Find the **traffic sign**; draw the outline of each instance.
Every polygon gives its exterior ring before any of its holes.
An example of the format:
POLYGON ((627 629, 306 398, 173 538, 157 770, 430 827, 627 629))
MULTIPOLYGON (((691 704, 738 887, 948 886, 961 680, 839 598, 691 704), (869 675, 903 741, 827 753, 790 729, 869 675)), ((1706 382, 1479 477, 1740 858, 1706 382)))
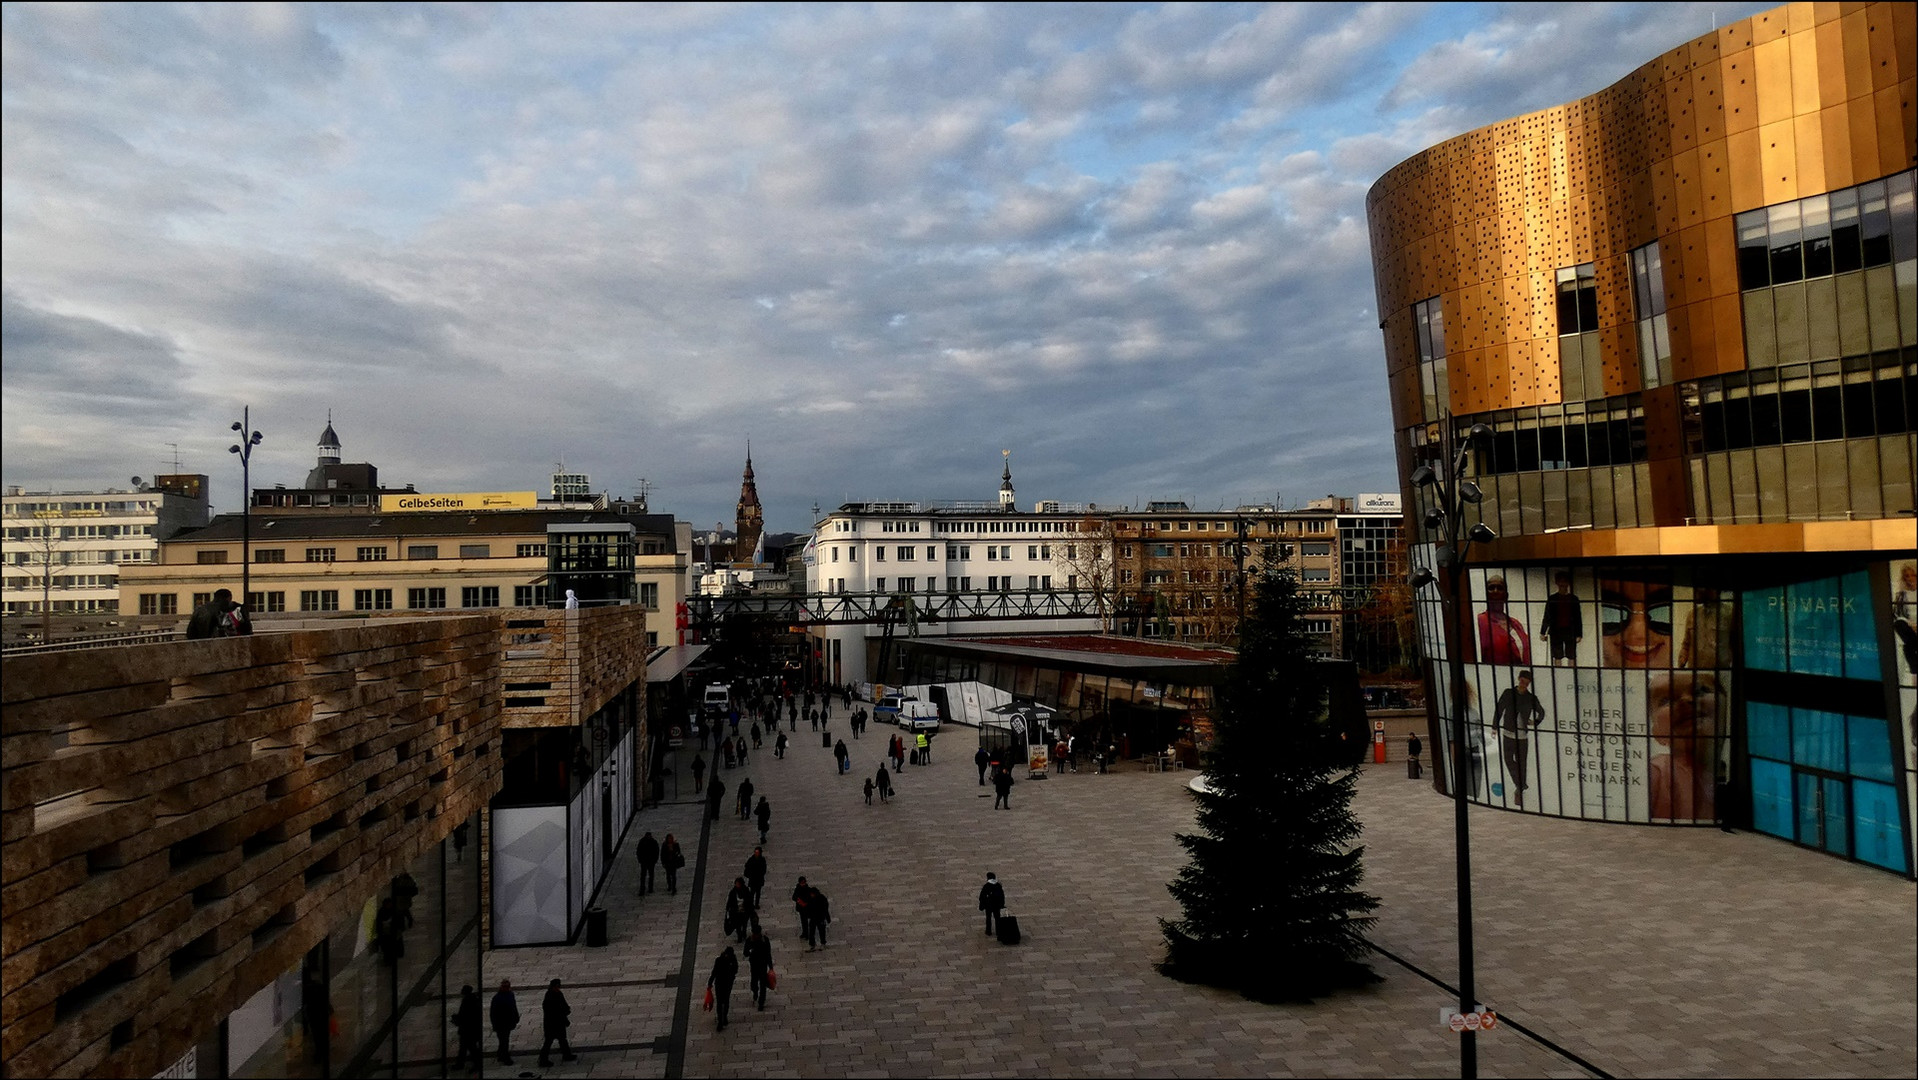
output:
POLYGON ((1498 1025, 1496 1012, 1481 1005, 1477 1011, 1469 1012, 1460 1012, 1453 1008, 1441 1008, 1440 1013, 1441 1023, 1449 1027, 1454 1033, 1463 1033, 1469 1031, 1491 1031, 1498 1025))

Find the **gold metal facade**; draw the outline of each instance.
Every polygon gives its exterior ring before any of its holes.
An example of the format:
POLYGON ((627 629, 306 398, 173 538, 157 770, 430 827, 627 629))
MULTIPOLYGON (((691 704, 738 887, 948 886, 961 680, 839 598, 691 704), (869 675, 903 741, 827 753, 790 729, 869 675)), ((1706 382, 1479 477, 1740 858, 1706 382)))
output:
MULTIPOLYGON (((1543 521, 1507 522, 1488 557, 1551 559, 1716 552, 1908 548, 1912 544, 1909 433, 1902 434, 1904 478, 1883 477, 1889 494, 1855 523, 1790 513, 1752 524, 1699 516, 1703 471, 1687 431, 1686 384, 1747 370, 1745 318, 1734 215, 1906 173, 1918 162, 1918 6, 1906 3, 1794 3, 1728 26, 1671 50, 1598 94, 1461 135, 1399 164, 1374 186, 1368 200, 1377 292, 1402 469, 1409 474, 1416 442, 1440 417, 1424 415, 1415 306, 1437 297, 1443 313, 1449 390, 1444 399, 1453 418, 1533 406, 1629 401, 1640 446, 1618 476, 1617 511, 1553 528, 1543 521), (1583 263, 1594 266, 1598 368, 1579 390, 1563 386, 1556 276, 1583 263), (1656 241, 1661 253, 1670 357, 1668 379, 1646 387, 1633 300, 1632 252, 1656 241)), ((1899 364, 1910 366, 1913 345, 1907 329, 1899 364)))

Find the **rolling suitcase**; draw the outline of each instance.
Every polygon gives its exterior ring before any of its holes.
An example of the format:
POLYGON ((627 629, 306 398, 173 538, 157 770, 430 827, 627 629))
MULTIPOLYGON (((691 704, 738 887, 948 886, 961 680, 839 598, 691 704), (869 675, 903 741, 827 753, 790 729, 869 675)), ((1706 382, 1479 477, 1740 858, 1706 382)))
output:
POLYGON ((999 942, 1005 945, 1016 945, 1020 943, 1021 936, 1017 917, 1003 912, 996 918, 996 935, 999 942))

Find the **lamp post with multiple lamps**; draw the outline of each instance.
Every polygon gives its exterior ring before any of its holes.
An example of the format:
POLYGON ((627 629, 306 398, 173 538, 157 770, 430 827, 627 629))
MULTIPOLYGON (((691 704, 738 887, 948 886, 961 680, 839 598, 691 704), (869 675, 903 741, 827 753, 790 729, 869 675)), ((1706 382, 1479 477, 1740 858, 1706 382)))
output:
MULTIPOLYGON (((1478 485, 1464 476, 1473 449, 1492 434, 1485 424, 1473 424, 1463 443, 1454 447, 1455 435, 1449 422, 1444 427, 1443 455, 1439 470, 1428 464, 1419 466, 1410 476, 1414 487, 1427 493, 1432 505, 1423 518, 1427 531, 1439 537, 1436 562, 1443 575, 1442 583, 1431 569, 1421 567, 1411 575, 1410 583, 1415 595, 1430 584, 1441 583, 1440 600, 1446 635, 1451 691, 1451 744, 1457 886, 1459 962, 1459 1012, 1469 1013, 1477 1011, 1472 935, 1469 820, 1467 799, 1469 761, 1465 730, 1468 702, 1464 668, 1465 626, 1458 620, 1465 607, 1465 566, 1472 542, 1496 539, 1496 532, 1480 520, 1467 526, 1463 517, 1467 506, 1479 504, 1484 496, 1478 485)), ((1468 1030, 1461 1032, 1461 1076, 1470 1080, 1478 1075, 1475 1032, 1468 1030)))
POLYGON ((229 452, 239 455, 242 468, 242 584, 240 604, 251 614, 250 571, 250 458, 252 451, 262 440, 262 433, 250 428, 250 407, 243 407, 243 419, 231 425, 231 430, 239 433, 240 442, 229 447, 229 452))

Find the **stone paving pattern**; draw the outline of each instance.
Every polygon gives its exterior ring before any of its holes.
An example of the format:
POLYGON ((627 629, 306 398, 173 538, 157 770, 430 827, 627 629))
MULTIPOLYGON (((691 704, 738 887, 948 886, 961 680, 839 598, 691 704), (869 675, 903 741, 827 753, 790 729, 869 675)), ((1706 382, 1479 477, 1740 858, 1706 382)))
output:
MULTIPOLYGON (((953 727, 935 741, 936 764, 904 769, 891 804, 865 807, 861 789, 892 729, 876 725, 853 747, 855 772, 836 776, 830 753, 803 724, 785 761, 766 750, 724 776, 730 791, 745 774, 774 806, 764 911, 781 983, 763 1013, 752 1010, 743 963, 727 1032, 698 1007, 708 972, 722 948, 722 898, 756 842, 756 828, 729 813, 711 826, 702 896, 688 895, 696 866, 683 871, 680 896, 637 896, 632 844, 642 829, 677 834, 691 859, 701 847, 698 807, 682 802, 642 812, 601 901, 610 910, 610 946, 494 950, 485 957, 488 991, 504 976, 522 990, 517 1064, 488 1074, 576 1077, 668 1077, 675 1008, 690 1008, 678 1076, 1457 1076, 1459 1039, 1437 1023, 1451 995, 1403 966, 1378 958, 1379 985, 1306 1005, 1270 1006, 1160 977, 1158 919, 1178 914, 1165 886, 1183 860, 1172 834, 1192 827, 1191 773, 1123 769, 1018 783, 1009 810, 995 810, 970 761, 974 733, 953 727), (555 975, 567 982, 578 1062, 537 1068, 539 993, 555 975), (786 896, 801 873, 829 895, 834 915, 829 948, 807 954, 786 896), (975 896, 986 870, 998 872, 1026 941, 1009 949, 984 934, 975 896), (701 907, 691 991, 682 1005, 679 980, 687 919, 695 898, 701 907)), ((1472 815, 1478 996, 1503 1014, 1616 1076, 1911 1076, 1918 1057, 1918 892, 1910 881, 1753 834, 1592 824, 1476 809, 1472 815)), ((1374 941, 1438 979, 1456 979, 1452 805, 1395 763, 1365 769, 1356 806, 1366 825, 1366 887, 1384 899, 1374 941)), ((1515 1030, 1477 1035, 1482 1076, 1586 1076, 1587 1070, 1515 1030)))

